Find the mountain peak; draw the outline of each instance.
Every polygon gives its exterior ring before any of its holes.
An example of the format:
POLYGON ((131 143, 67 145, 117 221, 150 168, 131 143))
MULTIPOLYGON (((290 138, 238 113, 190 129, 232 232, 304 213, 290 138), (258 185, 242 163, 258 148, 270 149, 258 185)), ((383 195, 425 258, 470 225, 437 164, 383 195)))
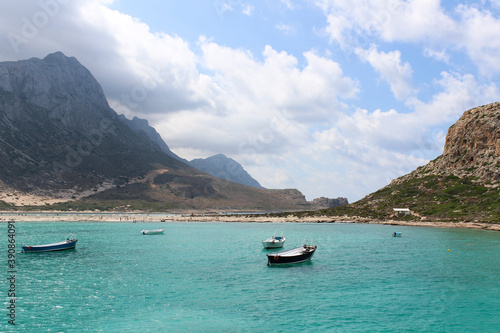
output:
POLYGON ((66 56, 63 52, 59 51, 57 51, 53 53, 47 55, 43 60, 49 62, 57 62, 68 61, 70 60, 78 62, 78 60, 74 57, 70 57, 66 56))
POLYGON ((217 154, 204 159, 195 159, 189 162, 190 165, 204 172, 214 176, 240 184, 258 188, 263 188, 258 182, 258 181, 251 177, 238 162, 222 154, 217 154))
POLYGON ((67 57, 61 51, 47 55, 44 59, 33 58, 14 62, 6 62, 0 63, 0 90, 16 94, 27 103, 47 109, 54 113, 59 113, 60 109, 67 109, 68 97, 79 99, 81 106, 90 110, 103 105, 105 109, 110 109, 101 87, 89 71, 74 57, 67 57))
POLYGON ((173 162, 148 140, 138 135, 120 122, 116 113, 109 106, 100 85, 88 70, 73 57, 67 57, 60 51, 47 56, 43 60, 35 58, 14 62, 0 62, 0 151, 0 180, 11 186, 24 189, 39 188, 69 188, 78 187, 87 189, 105 181, 113 182, 124 177, 134 177, 145 173, 152 169, 154 164, 166 166, 177 166, 178 162, 173 162))

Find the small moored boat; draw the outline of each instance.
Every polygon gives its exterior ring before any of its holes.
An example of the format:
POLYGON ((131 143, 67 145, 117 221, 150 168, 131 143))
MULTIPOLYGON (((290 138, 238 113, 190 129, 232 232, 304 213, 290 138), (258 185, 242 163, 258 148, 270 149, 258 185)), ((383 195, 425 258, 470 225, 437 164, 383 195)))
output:
POLYGON ((268 265, 283 264, 292 264, 305 262, 311 259, 314 254, 317 247, 316 245, 309 245, 305 244, 304 246, 283 252, 267 254, 268 260, 268 265))
POLYGON ((143 230, 140 232, 144 235, 164 234, 162 233, 164 233, 164 229, 157 229, 153 230, 143 230))
POLYGON ((285 237, 281 236, 274 236, 272 237, 267 239, 263 241, 262 241, 264 248, 268 249, 275 248, 279 248, 283 247, 285 241, 285 237))
POLYGON ((28 252, 32 253, 37 252, 47 252, 67 250, 71 249, 75 249, 77 241, 79 240, 75 239, 70 239, 68 238, 67 240, 60 242, 48 244, 40 245, 36 245, 22 246, 23 250, 23 252, 28 253, 28 252))
POLYGON ((394 232, 393 235, 393 237, 401 237, 402 236, 402 232, 394 232))

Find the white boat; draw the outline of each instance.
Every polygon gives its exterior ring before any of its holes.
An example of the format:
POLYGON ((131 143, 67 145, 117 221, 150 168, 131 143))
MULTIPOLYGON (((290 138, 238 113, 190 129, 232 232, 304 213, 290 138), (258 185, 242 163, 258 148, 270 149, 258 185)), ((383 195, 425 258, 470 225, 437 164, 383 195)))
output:
POLYGON ((143 230, 140 232, 144 235, 164 234, 162 233, 164 233, 164 229, 157 229, 153 230, 143 230))
POLYGON ((281 236, 274 236, 272 237, 267 239, 263 241, 262 241, 264 248, 268 249, 275 248, 282 248, 285 242, 285 237, 281 236))

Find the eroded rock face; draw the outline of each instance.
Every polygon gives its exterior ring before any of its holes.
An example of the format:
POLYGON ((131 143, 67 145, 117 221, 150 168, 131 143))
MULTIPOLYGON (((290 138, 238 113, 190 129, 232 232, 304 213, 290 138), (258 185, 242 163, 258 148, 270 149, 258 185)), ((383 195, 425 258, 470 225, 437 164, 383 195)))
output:
POLYGON ((321 197, 313 200, 312 202, 318 209, 325 208, 332 208, 337 207, 343 205, 349 204, 348 199, 343 197, 333 198, 329 198, 321 197))
POLYGON ((447 135, 443 156, 435 165, 441 168, 452 168, 455 175, 460 176, 469 175, 477 177, 485 182, 500 183, 500 104, 499 102, 475 108, 464 113, 457 123, 450 128, 447 135))
POLYGON ((451 173, 460 177, 476 177, 483 182, 496 184, 500 183, 500 103, 497 102, 466 111, 460 119, 449 129, 442 157, 433 162, 433 167, 441 173, 451 173))
POLYGON ((496 186, 500 186, 500 101, 490 104, 474 108, 466 111, 458 121, 449 128, 447 135, 443 154, 431 162, 407 175, 394 180, 393 183, 399 183, 406 180, 431 174, 442 175, 454 175, 462 178, 467 177, 471 177, 482 183, 489 184, 496 186))

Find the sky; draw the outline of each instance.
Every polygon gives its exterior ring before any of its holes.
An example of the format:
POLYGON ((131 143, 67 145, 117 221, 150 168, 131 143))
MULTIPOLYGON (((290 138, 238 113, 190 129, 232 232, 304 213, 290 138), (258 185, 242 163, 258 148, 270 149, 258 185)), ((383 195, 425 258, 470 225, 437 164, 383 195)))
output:
POLYGON ((111 107, 119 114, 146 119, 156 129, 173 152, 186 159, 204 158, 221 153, 237 161, 265 188, 297 188, 310 200, 319 197, 347 197, 350 203, 358 200, 442 154, 448 129, 468 109, 500 100, 500 0, 257 0, 253 1, 235 0, 141 0, 28 0, 20 1, 0 0, 0 62, 42 57, 57 51, 76 58, 91 71, 102 86, 111 107))

